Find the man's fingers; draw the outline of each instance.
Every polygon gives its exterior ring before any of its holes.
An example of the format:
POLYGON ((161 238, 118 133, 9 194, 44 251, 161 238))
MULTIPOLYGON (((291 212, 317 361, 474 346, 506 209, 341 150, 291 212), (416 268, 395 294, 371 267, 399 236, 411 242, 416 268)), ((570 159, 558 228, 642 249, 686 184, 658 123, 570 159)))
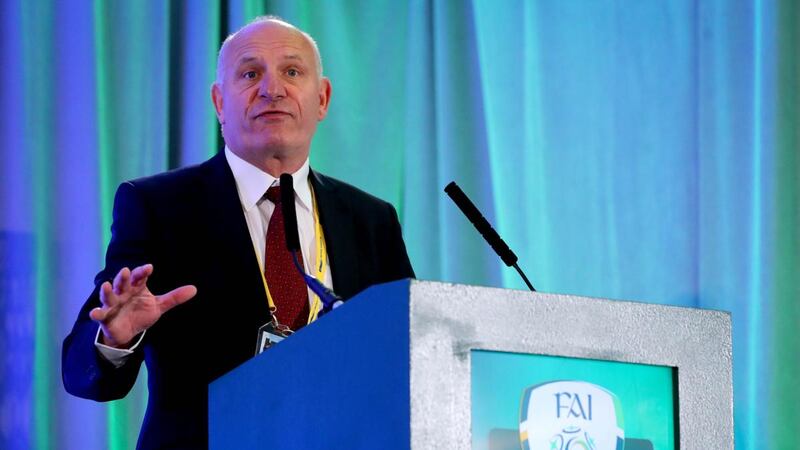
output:
POLYGON ((136 267, 131 273, 131 277, 130 281, 132 286, 136 287, 140 287, 145 284, 148 278, 153 272, 153 268, 152 264, 146 264, 141 266, 136 267))
POLYGON ((102 308, 98 307, 93 309, 92 309, 89 314, 91 319, 98 322, 101 322, 105 320, 107 316, 108 312, 109 311, 102 308))
POLYGON ((162 314, 172 308, 187 301, 192 298, 197 294, 197 288, 192 285, 187 285, 175 289, 167 293, 157 297, 158 302, 161 308, 162 314))
POLYGON ((100 300, 101 304, 108 307, 113 306, 113 297, 112 286, 110 282, 107 281, 101 284, 99 295, 100 300))
POLYGON ((113 291, 116 295, 120 295, 129 286, 130 280, 130 271, 127 267, 123 267, 118 273, 115 277, 113 281, 113 291))

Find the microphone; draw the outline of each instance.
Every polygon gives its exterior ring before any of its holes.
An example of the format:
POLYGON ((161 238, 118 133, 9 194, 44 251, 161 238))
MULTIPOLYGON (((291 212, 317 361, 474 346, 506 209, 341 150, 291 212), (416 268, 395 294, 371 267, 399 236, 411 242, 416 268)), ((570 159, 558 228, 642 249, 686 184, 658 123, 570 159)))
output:
POLYGON ((309 288, 319 297, 324 306, 317 316, 322 316, 322 315, 341 305, 343 302, 341 298, 331 290, 324 286, 321 281, 312 276, 308 275, 300 264, 297 255, 300 251, 300 247, 295 204, 295 195, 293 187, 293 179, 291 175, 285 173, 280 176, 281 198, 281 210, 284 217, 284 226, 287 248, 292 255, 294 264, 296 268, 309 288))
POLYGON ((484 217, 472 202, 453 180, 443 189, 467 218, 470 221, 507 266, 515 268, 531 291, 536 291, 533 286, 524 273, 517 264, 518 258, 484 217))
POLYGON ((301 250, 299 239, 294 193, 292 175, 283 173, 280 177, 281 199, 281 208, 284 219, 284 224, 286 243, 288 250, 293 253, 301 250))

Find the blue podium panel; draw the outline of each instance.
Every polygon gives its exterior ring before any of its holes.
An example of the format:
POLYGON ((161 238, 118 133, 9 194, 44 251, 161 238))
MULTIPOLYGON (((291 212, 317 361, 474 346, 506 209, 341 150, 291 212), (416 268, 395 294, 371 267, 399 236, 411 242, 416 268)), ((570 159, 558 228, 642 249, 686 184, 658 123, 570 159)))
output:
POLYGON ((409 279, 368 289, 332 312, 215 381, 209 387, 209 444, 211 449, 295 448, 299 449, 362 448, 409 448, 410 437, 409 346, 409 279))

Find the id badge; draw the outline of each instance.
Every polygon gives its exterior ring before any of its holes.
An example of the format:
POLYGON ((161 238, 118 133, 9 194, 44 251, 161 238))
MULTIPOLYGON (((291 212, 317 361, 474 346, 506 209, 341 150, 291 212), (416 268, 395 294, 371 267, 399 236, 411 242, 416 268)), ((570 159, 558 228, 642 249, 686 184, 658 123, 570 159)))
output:
POLYGON ((259 328, 258 332, 256 354, 257 355, 271 347, 286 338, 286 337, 281 331, 277 329, 272 321, 270 321, 259 328))

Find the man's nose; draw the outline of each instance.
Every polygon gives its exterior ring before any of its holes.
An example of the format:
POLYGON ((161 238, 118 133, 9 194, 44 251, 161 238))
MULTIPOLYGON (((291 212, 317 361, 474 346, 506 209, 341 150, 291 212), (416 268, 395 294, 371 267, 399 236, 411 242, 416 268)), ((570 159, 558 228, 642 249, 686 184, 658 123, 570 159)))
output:
POLYGON ((259 95, 270 101, 274 101, 281 98, 285 97, 286 93, 284 84, 278 75, 269 73, 263 76, 260 84, 259 91, 260 89, 259 95))

